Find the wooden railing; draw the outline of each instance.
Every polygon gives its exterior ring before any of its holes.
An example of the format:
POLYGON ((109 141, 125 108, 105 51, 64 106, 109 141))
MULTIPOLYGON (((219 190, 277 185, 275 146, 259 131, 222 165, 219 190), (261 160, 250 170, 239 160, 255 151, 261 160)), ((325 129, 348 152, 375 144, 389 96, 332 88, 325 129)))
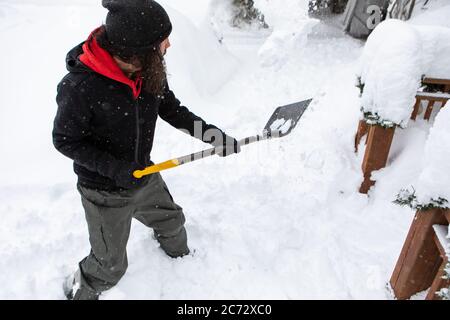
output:
POLYGON ((415 294, 423 291, 428 290, 426 300, 439 300, 440 298, 437 292, 444 288, 448 288, 450 285, 449 279, 444 278, 445 268, 449 262, 449 252, 450 240, 445 237, 448 231, 448 226, 450 223, 450 209, 445 209, 436 208, 428 210, 422 211, 417 211, 390 280, 390 284, 396 299, 408 299, 415 294))
MULTIPOLYGON (((362 165, 363 176, 364 178, 359 191, 360 193, 367 194, 370 189, 375 183, 371 178, 372 172, 383 168, 386 166, 395 131, 395 127, 391 128, 385 128, 379 125, 368 125, 365 120, 360 120, 355 138, 355 151, 358 152, 358 147, 363 137, 367 135, 366 142, 366 147, 362 165)), ((441 108, 450 98, 450 79, 425 78, 423 81, 424 84, 432 86, 442 92, 436 93, 417 91, 416 100, 411 117, 412 120, 416 120, 419 114, 421 114, 420 109, 425 101, 426 107, 424 114, 424 120, 430 120, 433 110, 439 103, 441 108)))

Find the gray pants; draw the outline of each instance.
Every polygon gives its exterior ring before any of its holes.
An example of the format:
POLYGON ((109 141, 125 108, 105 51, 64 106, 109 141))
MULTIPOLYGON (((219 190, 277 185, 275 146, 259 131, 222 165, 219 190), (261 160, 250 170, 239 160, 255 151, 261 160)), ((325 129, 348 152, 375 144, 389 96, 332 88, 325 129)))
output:
POLYGON ((109 289, 117 284, 126 271, 128 265, 126 247, 129 236, 132 218, 135 218, 152 229, 163 250, 171 257, 179 257, 189 253, 186 232, 184 226, 185 218, 181 207, 175 204, 160 174, 156 173, 150 176, 146 184, 135 190, 127 190, 115 192, 88 189, 78 185, 78 190, 80 192, 88 226, 91 251, 89 255, 79 263, 81 278, 81 289, 99 293, 109 289))

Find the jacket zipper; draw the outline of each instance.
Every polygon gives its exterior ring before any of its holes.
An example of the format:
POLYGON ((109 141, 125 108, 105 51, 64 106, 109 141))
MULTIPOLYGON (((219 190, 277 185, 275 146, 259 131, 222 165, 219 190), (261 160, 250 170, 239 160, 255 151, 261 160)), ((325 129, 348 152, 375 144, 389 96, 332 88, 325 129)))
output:
POLYGON ((135 152, 135 162, 138 164, 140 164, 139 157, 140 137, 140 123, 139 104, 139 96, 136 100, 135 104, 136 112, 135 111, 136 117, 136 133, 135 152))

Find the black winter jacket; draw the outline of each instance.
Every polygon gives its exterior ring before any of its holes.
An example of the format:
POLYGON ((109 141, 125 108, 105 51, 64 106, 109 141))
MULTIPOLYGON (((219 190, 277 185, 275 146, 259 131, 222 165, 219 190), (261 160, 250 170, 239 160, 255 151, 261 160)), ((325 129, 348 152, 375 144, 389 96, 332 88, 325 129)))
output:
POLYGON ((137 99, 133 99, 132 90, 128 86, 94 72, 82 63, 78 58, 83 51, 81 43, 69 52, 66 59, 67 68, 69 72, 60 82, 57 89, 57 98, 58 110, 54 121, 53 138, 54 145, 64 155, 74 160, 74 170, 78 177, 78 182, 85 187, 107 190, 115 190, 123 188, 131 188, 140 184, 137 180, 131 187, 123 187, 117 178, 125 173, 130 175, 134 169, 143 168, 152 164, 150 157, 154 137, 155 127, 158 115, 175 128, 187 130, 194 137, 194 121, 200 121, 202 128, 202 132, 216 127, 208 124, 200 118, 192 113, 177 100, 173 92, 167 86, 163 97, 157 97, 143 91, 137 99))

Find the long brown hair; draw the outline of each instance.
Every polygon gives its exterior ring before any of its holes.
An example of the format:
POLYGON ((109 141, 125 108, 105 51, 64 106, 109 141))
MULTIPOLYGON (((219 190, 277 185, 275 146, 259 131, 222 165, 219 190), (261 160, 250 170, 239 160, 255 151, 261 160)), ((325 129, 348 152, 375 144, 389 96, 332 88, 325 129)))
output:
POLYGON ((142 70, 140 74, 143 80, 143 89, 147 92, 158 96, 163 95, 167 80, 166 64, 163 56, 160 50, 160 43, 157 43, 153 46, 143 51, 122 47, 115 46, 108 40, 104 25, 98 31, 98 32, 95 36, 97 41, 100 46, 114 56, 116 56, 126 63, 142 66, 142 70))

